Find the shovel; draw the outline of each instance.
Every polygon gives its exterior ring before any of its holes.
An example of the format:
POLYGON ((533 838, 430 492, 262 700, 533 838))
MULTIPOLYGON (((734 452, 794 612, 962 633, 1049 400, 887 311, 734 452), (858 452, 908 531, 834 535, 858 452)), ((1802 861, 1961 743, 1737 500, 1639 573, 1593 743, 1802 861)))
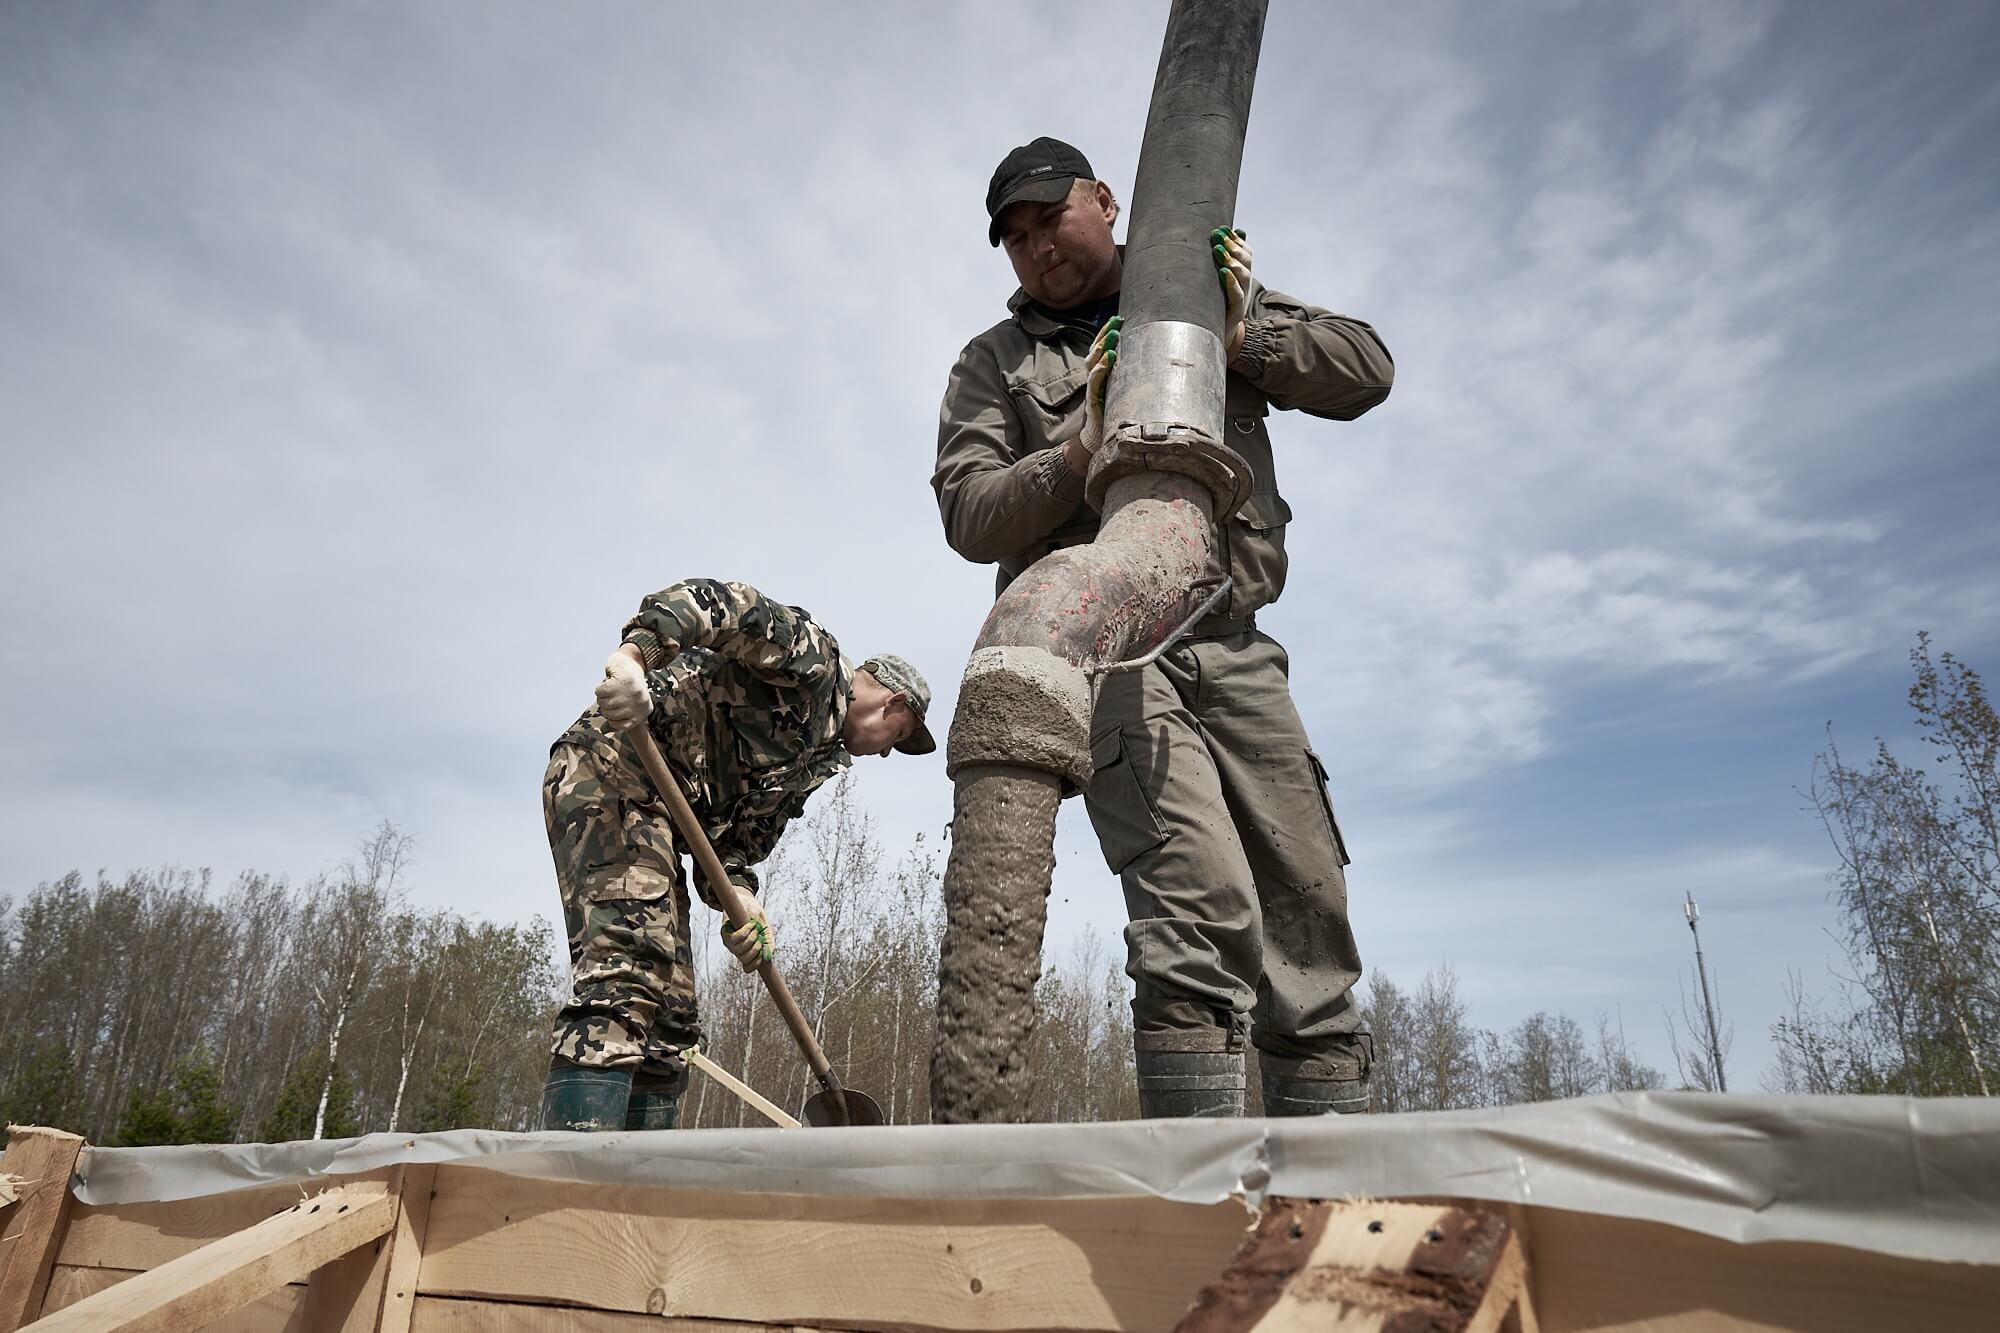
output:
MULTIPOLYGON (((764 962, 757 971, 823 1089, 807 1101, 803 1116, 808 1124, 867 1126, 884 1123, 878 1102, 863 1092, 844 1088, 772 960, 764 962)), ((729 879, 645 722, 625 732, 637 749, 648 774, 716 894, 732 927, 740 927, 749 920, 737 886, 729 879)))

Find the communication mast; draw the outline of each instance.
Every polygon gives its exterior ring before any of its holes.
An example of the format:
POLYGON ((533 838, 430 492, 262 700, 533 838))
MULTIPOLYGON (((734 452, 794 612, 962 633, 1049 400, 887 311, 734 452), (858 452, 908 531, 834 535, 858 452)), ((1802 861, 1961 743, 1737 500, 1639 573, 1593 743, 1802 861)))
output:
POLYGON ((1689 890, 1684 901, 1684 914, 1694 939, 1695 952, 1709 1040, 1709 1053, 1718 1091, 1727 1091, 1714 1007, 1712 1001, 1698 929, 1699 909, 1689 890))

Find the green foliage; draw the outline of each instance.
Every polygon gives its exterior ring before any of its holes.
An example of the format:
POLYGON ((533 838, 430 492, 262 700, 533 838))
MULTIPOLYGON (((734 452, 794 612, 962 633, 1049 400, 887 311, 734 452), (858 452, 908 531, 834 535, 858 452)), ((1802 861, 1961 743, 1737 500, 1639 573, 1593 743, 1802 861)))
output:
POLYGON ((129 1101, 109 1146, 136 1147, 181 1144, 189 1142, 183 1122, 169 1097, 156 1092, 135 1092, 129 1101))
MULTIPOLYGON (((281 1142, 311 1139, 319 1101, 326 1082, 327 1063, 323 1051, 295 1065, 283 1084, 274 1106, 260 1126, 260 1138, 266 1142, 281 1142)), ((330 1090, 322 1138, 348 1138, 362 1132, 354 1107, 354 1090, 343 1068, 336 1066, 330 1090)))
POLYGON ((413 1128, 418 1132, 432 1132, 485 1126, 487 1119, 483 1109, 487 1100, 484 1094, 485 1075, 482 1069, 475 1067, 469 1071, 442 1081, 433 1080, 431 1093, 417 1111, 413 1128))
POLYGON ((222 1073, 213 1062, 206 1047, 201 1047, 175 1070, 174 1083, 178 1098, 177 1108, 189 1143, 225 1143, 233 1140, 238 1111, 223 1100, 222 1073))
POLYGON ((143 1090, 133 1093, 111 1141, 112 1146, 144 1146, 197 1143, 225 1143, 233 1140, 236 1110, 223 1101, 221 1075, 206 1047, 201 1047, 173 1067, 166 1090, 143 1090))
POLYGON ((83 1120, 82 1092, 68 1046, 50 1039, 33 1047, 14 1078, 10 1080, 0 1099, 6 1122, 46 1126, 79 1132, 83 1120))

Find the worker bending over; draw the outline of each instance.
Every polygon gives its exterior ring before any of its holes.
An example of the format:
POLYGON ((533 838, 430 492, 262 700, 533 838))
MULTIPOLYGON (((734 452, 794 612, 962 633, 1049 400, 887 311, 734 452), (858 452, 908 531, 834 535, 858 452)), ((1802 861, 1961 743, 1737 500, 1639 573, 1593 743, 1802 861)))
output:
MULTIPOLYGON (((733 932, 724 919, 723 942, 747 971, 774 957, 774 939, 751 867, 764 860, 812 793, 861 754, 929 753, 937 747, 924 722, 931 695, 922 675, 900 657, 882 655, 853 667, 830 634, 802 609, 775 603, 747 584, 692 578, 645 598, 608 662, 592 708, 554 744, 543 786, 544 813, 567 925, 572 972, 571 994, 556 1016, 541 1122, 549 1130, 672 1129, 687 1076, 684 1052, 700 1044, 682 857, 688 851, 623 729, 642 724, 651 729, 730 879, 741 890, 750 920, 733 932)), ((701 900, 720 911, 712 886, 696 878, 701 900)))

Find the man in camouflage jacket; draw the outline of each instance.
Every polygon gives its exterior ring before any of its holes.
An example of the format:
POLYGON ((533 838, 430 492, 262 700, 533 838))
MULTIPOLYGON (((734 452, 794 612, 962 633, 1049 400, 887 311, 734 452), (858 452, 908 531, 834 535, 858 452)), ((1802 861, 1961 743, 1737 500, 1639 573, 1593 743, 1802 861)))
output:
MULTIPOLYGON (((623 729, 643 723, 651 729, 729 877, 743 891, 752 920, 723 939, 746 970, 770 959, 773 946, 754 871, 813 792, 862 753, 930 753, 936 744, 925 726, 929 686, 905 660, 887 654, 852 667, 831 635, 800 608, 780 605, 743 583, 693 578, 646 597, 608 663, 593 706, 554 745, 542 788, 545 819, 561 892, 573 971, 571 995, 556 1017, 542 1125, 552 1129, 671 1129, 686 1075, 683 1052, 699 1044, 682 855, 688 851, 623 729)), ((696 876, 695 889, 709 907, 722 910, 711 887, 696 876)))
MULTIPOLYGON (((1226 297, 1226 439, 1255 475, 1249 500, 1217 530, 1217 565, 1235 581, 1229 602, 1145 671, 1105 677, 1094 707, 1088 808, 1108 865, 1123 883, 1142 1113, 1150 1116, 1243 1114, 1246 1037, 1258 1047, 1267 1114, 1365 1110, 1371 1050, 1350 992, 1362 971, 1347 915, 1344 846, 1327 792, 1325 768, 1311 747, 1290 695, 1287 654, 1254 621, 1285 584, 1284 533, 1291 512, 1279 492, 1265 417, 1272 406, 1345 421, 1385 399, 1394 373, 1390 355, 1370 326, 1257 285, 1241 233, 1218 232, 1218 265, 1226 297)), ((967 344, 948 378, 933 479, 947 540, 966 559, 998 564, 1000 589, 1049 551, 1093 539, 1100 517, 1082 498, 1091 453, 1084 437, 1091 350, 1117 312, 1122 256, 1111 235, 1118 202, 1076 148, 1046 137, 1009 153, 988 186, 989 242, 1004 246, 1020 283, 1003 321, 967 344)))

